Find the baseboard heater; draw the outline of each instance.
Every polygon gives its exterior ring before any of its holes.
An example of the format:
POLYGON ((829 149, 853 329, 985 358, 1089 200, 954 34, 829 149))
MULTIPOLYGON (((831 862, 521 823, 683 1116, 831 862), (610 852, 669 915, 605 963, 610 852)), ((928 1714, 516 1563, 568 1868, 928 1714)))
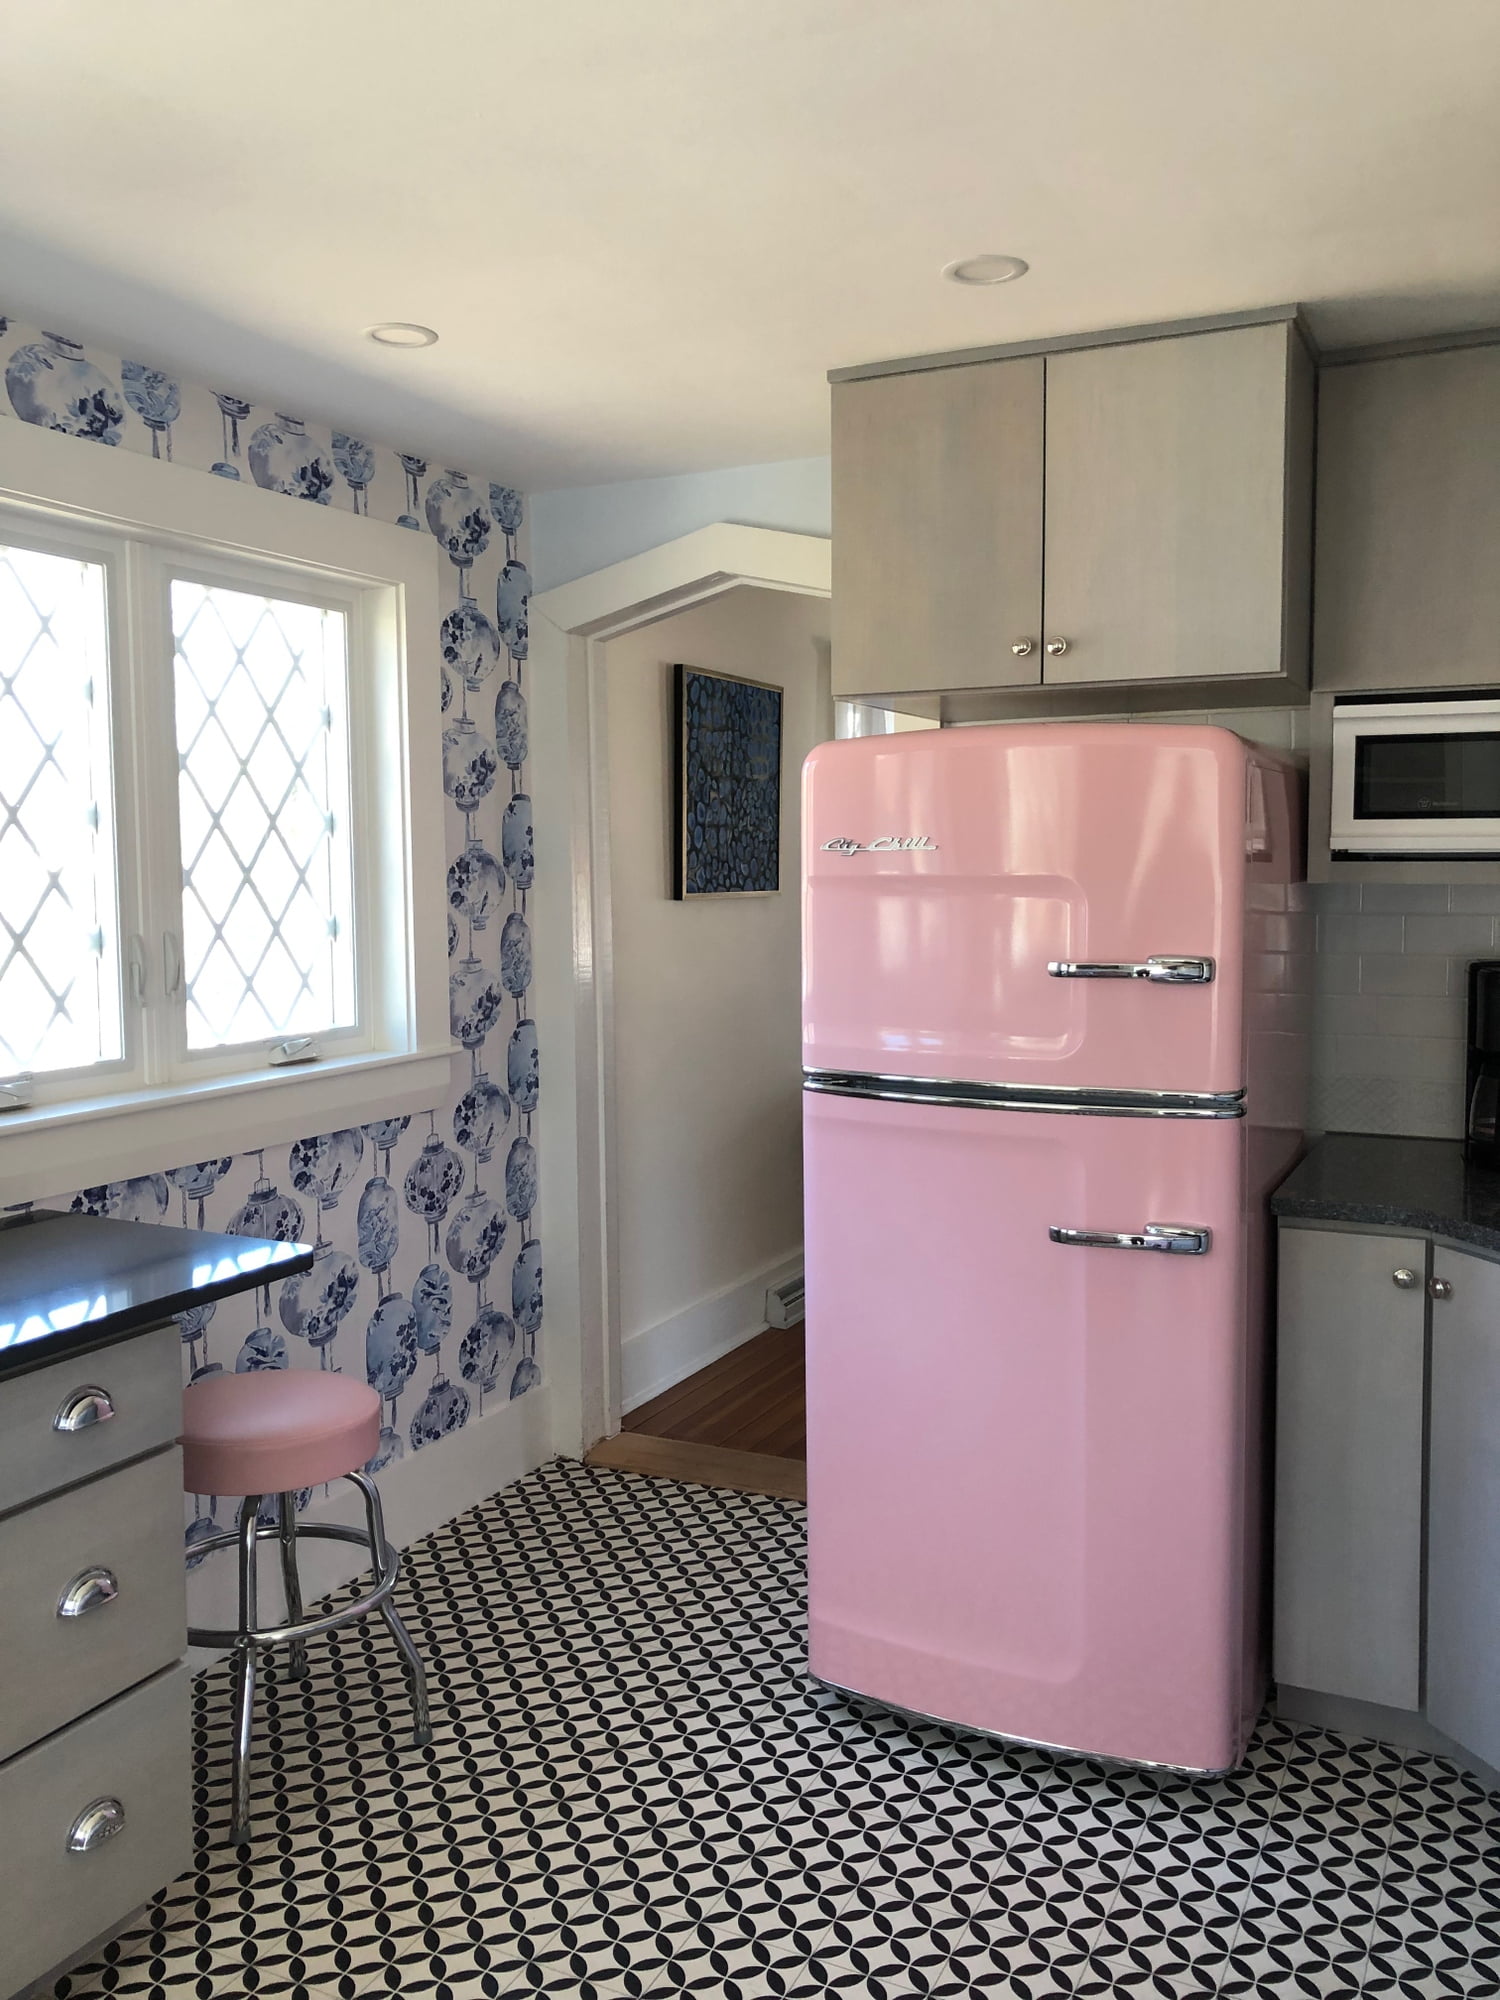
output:
POLYGON ((768 1289, 765 1298, 765 1318, 770 1327, 783 1329, 799 1324, 805 1316, 805 1287, 803 1274, 798 1275, 768 1289))

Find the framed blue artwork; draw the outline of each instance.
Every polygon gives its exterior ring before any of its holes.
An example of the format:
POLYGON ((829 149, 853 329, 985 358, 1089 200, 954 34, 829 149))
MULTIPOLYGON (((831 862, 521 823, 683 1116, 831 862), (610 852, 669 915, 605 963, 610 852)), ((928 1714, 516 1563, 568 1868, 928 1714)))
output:
POLYGON ((705 896, 769 894, 779 891, 783 689, 778 687, 677 664, 674 673, 676 827, 674 896, 680 900, 705 896))

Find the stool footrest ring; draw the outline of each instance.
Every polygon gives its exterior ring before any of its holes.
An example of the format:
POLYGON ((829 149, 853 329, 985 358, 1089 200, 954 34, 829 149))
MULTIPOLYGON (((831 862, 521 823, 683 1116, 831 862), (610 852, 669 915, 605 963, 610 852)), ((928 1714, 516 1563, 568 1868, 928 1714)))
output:
MULTIPOLYGON (((390 1597, 399 1575, 399 1555, 387 1541, 384 1550, 381 1570, 371 1590, 355 1602, 322 1616, 273 1627, 255 1628, 247 1633, 232 1629, 188 1627, 187 1636, 190 1645, 215 1649, 230 1649, 246 1646, 262 1648, 303 1641, 369 1615, 390 1597)), ((297 1539, 320 1539, 350 1542, 369 1554, 369 1540, 363 1531, 337 1523, 298 1523, 297 1539)), ((238 1546, 241 1539, 237 1531, 224 1531, 197 1545, 194 1555, 205 1555, 221 1547, 238 1546)), ((261 1524, 256 1531, 256 1541, 278 1539, 279 1529, 261 1524)))
POLYGON ((365 1531, 333 1522, 297 1523, 294 1493, 246 1494, 239 1500, 235 1530, 215 1533, 196 1547, 201 1554, 233 1546, 238 1554, 238 1620, 235 1629, 189 1627, 187 1637, 194 1646, 229 1649, 232 1667, 234 1724, 231 1746, 230 1846, 240 1847, 250 1839, 252 1810, 251 1760, 255 1692, 261 1651, 285 1645, 289 1650, 289 1673, 294 1681, 307 1675, 305 1641, 377 1614, 386 1626, 400 1656, 410 1690, 414 1746, 433 1741, 424 1665, 392 1601, 401 1561, 385 1532, 380 1493, 367 1472, 352 1470, 343 1475, 362 1495, 365 1531), (296 1547, 303 1538, 350 1543, 363 1552, 358 1571, 369 1573, 370 1582, 358 1599, 318 1617, 304 1616, 296 1547), (259 1624, 259 1542, 275 1540, 279 1546, 286 1622, 271 1627, 259 1624), (260 1509, 274 1499, 275 1522, 264 1522, 260 1509))

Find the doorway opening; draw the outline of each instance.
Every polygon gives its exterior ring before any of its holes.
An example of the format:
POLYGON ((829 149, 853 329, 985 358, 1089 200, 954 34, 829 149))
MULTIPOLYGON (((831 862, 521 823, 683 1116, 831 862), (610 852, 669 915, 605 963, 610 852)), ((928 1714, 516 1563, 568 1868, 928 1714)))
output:
POLYGON ((827 627, 828 543, 819 538, 718 525, 533 600, 532 652, 566 705, 551 716, 571 779, 572 928, 568 940, 570 1021, 557 1023, 574 1062, 571 1132, 551 1134, 561 1176, 578 1188, 577 1380, 565 1380, 566 1352, 554 1341, 553 1401, 564 1422, 569 1388, 576 1399, 576 1444, 558 1423, 558 1444, 601 1462, 795 1495, 803 1491, 800 1330, 768 1324, 801 1280, 800 1081, 800 767, 807 750, 834 734, 827 627), (673 894, 673 685, 677 665, 775 686, 782 691, 780 878, 774 893, 676 899, 673 894), (574 1182, 564 1149, 571 1138, 578 1168, 574 1182))
POLYGON ((778 1440, 801 1440, 804 1408, 800 1342, 768 1324, 773 1304, 802 1283, 800 918, 800 769, 807 753, 833 734, 827 599, 746 584, 607 641, 600 660, 604 727, 612 972, 611 1222, 618 1287, 621 1435, 736 1453, 718 1468, 783 1489, 789 1456, 778 1440), (687 673, 703 707, 686 799, 680 770, 688 717, 677 683, 687 673), (681 851, 700 815, 714 827, 689 871, 681 851), (734 717, 748 699, 756 719, 751 735, 737 735, 734 717), (768 1468, 738 1461, 763 1457, 779 1461, 768 1468))

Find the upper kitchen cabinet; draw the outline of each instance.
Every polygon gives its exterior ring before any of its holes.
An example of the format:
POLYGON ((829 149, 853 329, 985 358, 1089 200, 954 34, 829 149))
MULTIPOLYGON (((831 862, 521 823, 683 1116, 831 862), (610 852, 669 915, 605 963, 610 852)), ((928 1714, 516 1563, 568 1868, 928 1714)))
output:
POLYGON ((1313 683, 1326 690, 1473 686, 1500 678, 1500 350, 1500 344, 1352 362, 1326 368, 1320 382, 1318 462, 1318 554, 1313 683))
POLYGON ((1142 685, 1175 691, 1188 682, 1304 689, 1311 527, 1313 368, 1293 321, 1285 316, 1208 330, 1045 344, 1026 354, 950 358, 838 379, 833 390, 834 693, 855 698, 993 690, 1017 708, 1046 709, 1046 691, 1142 685))
POLYGON ((833 690, 840 697, 995 686, 1035 686, 1041 678, 1044 362, 1034 357, 840 383, 833 390, 833 690))
POLYGON ((1307 676, 1313 382, 1311 362, 1292 323, 1282 322, 1160 340, 1060 353, 1047 357, 1044 681, 1054 685, 1279 679, 1304 688, 1307 676))

